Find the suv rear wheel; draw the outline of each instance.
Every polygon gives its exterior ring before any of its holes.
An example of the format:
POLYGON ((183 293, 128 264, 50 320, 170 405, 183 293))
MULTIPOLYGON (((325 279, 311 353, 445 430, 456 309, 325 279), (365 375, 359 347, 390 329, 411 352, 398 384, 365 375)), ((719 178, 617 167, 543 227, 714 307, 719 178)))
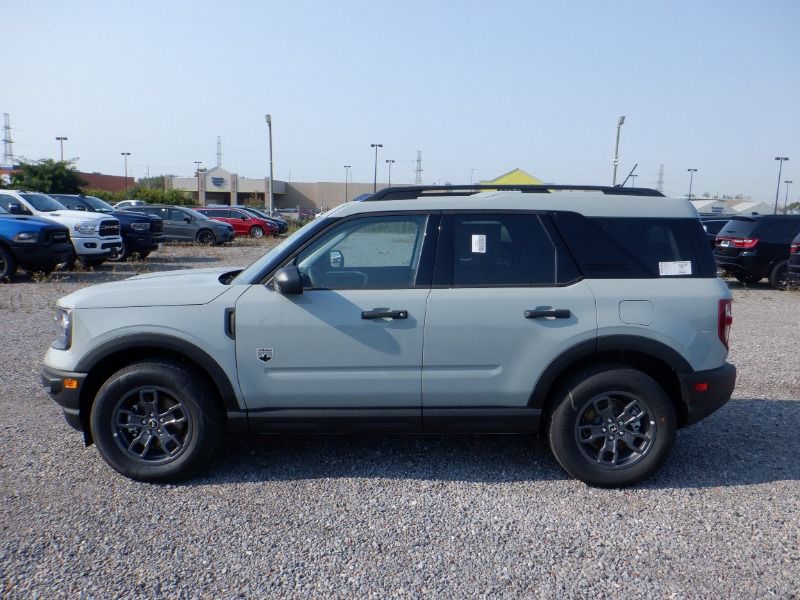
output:
POLYGON ((770 286, 774 289, 784 289, 787 287, 788 279, 788 260, 776 265, 772 270, 769 276, 769 280, 770 286))
POLYGON ((621 487, 635 484, 658 470, 666 459, 674 442, 677 423, 674 407, 661 386, 649 376, 637 370, 610 365, 572 379, 562 391, 550 423, 549 437, 551 448, 557 460, 568 473, 590 485, 601 487, 621 487))
POLYGON ((220 438, 223 420, 214 397, 209 393, 200 376, 191 369, 169 362, 140 362, 126 367, 111 376, 99 390, 91 412, 91 430, 98 449, 105 462, 124 476, 143 481, 163 481, 181 479, 191 474, 210 459, 220 438))

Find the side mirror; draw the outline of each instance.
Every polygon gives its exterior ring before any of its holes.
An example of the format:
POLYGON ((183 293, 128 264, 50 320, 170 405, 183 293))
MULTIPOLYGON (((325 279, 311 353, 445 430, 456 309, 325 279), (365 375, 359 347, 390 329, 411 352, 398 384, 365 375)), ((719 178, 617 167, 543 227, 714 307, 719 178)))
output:
POLYGON ((331 268, 341 269, 344 265, 344 257, 341 251, 337 250, 332 250, 329 254, 329 263, 331 268))
POLYGON ((26 214, 21 205, 14 203, 10 203, 8 206, 8 212, 13 215, 22 215, 26 214))
POLYGON ((241 220, 245 221, 249 221, 250 219, 250 217, 245 215, 241 217, 241 220))
POLYGON ((184 216, 184 221, 187 223, 191 223, 192 219, 192 217, 186 216, 185 218, 184 216))
POLYGON ((277 272, 273 280, 276 290, 283 295, 298 294, 303 294, 303 286, 299 270, 296 265, 288 265, 277 272))

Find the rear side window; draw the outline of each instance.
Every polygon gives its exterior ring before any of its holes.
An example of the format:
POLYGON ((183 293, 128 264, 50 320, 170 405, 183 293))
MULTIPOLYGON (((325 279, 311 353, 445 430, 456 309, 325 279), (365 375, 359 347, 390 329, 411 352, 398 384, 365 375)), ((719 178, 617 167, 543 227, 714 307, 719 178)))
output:
POLYGON ((716 277, 716 269, 702 226, 698 219, 585 217, 574 213, 555 213, 553 218, 578 262, 583 275, 590 278, 716 277))
POLYGON ((757 225, 757 220, 746 218, 745 219, 733 218, 725 224, 723 228, 719 230, 718 235, 725 237, 747 238, 751 236, 755 230, 757 225))
POLYGON ((571 283, 580 277, 570 255, 564 250, 556 233, 549 230, 541 215, 533 213, 472 213, 450 215, 446 221, 444 240, 439 263, 451 267, 451 276, 443 272, 437 279, 440 283, 450 280, 455 287, 485 286, 552 286, 561 283, 571 283))
POLYGON ((210 218, 230 218, 230 211, 227 209, 203 209, 201 212, 210 218))

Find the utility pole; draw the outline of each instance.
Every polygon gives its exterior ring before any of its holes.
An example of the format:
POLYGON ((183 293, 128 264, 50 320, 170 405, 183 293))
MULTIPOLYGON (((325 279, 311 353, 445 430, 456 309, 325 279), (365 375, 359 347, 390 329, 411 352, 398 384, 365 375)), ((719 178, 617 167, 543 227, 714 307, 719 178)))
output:
POLYGON ((63 149, 64 145, 63 143, 68 140, 68 138, 63 136, 58 136, 54 138, 60 143, 60 161, 63 162, 64 160, 64 154, 63 149))
POLYGON ((775 203, 774 214, 777 214, 777 209, 779 192, 780 188, 782 167, 782 163, 790 159, 787 157, 775 157, 775 161, 779 161, 779 169, 777 186, 775 203))
POLYGON ((269 212, 271 216, 274 211, 273 184, 273 157, 272 134, 272 125, 271 114, 266 114, 265 118, 269 131, 269 163, 270 167, 269 178, 269 212))
POLYGON ((128 186, 127 178, 128 180, 128 171, 127 164, 128 156, 130 156, 130 152, 121 152, 121 154, 124 158, 125 180, 125 194, 127 198, 128 186))
POLYGON ((388 187, 391 187, 391 174, 392 164, 396 161, 392 159, 388 159, 384 162, 386 162, 388 166, 388 187))
POLYGON ((200 205, 200 166, 202 163, 202 161, 193 161, 196 166, 197 189, 197 204, 200 205))
POLYGON ((345 203, 349 202, 348 188, 349 174, 351 166, 352 165, 344 165, 345 171, 345 203))
POLYGON ((786 184, 786 189, 784 207, 784 214, 787 214, 786 213, 788 202, 789 185, 794 182, 791 180, 784 180, 784 184, 786 184))
POLYGON ((378 148, 382 148, 384 144, 371 144, 371 147, 375 149, 374 173, 374 178, 373 193, 377 192, 377 162, 378 148))
POLYGON ((615 151, 613 163, 613 173, 612 186, 616 186, 617 174, 617 170, 619 163, 618 153, 621 127, 625 121, 625 115, 619 117, 616 134, 615 151))
POLYGON ((422 184, 422 171, 423 173, 422 164, 422 153, 418 149, 417 156, 415 174, 415 184, 420 185, 422 184))

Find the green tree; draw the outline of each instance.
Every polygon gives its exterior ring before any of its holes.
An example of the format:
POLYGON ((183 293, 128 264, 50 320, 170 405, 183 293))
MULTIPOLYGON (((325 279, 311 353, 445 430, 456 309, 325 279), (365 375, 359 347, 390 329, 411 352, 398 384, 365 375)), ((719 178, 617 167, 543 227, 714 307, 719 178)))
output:
POLYGON ((46 193, 55 193, 74 194, 81 193, 81 188, 88 184, 80 176, 73 163, 69 161, 55 161, 50 158, 28 163, 24 162, 20 164, 18 172, 12 174, 11 187, 46 193))

